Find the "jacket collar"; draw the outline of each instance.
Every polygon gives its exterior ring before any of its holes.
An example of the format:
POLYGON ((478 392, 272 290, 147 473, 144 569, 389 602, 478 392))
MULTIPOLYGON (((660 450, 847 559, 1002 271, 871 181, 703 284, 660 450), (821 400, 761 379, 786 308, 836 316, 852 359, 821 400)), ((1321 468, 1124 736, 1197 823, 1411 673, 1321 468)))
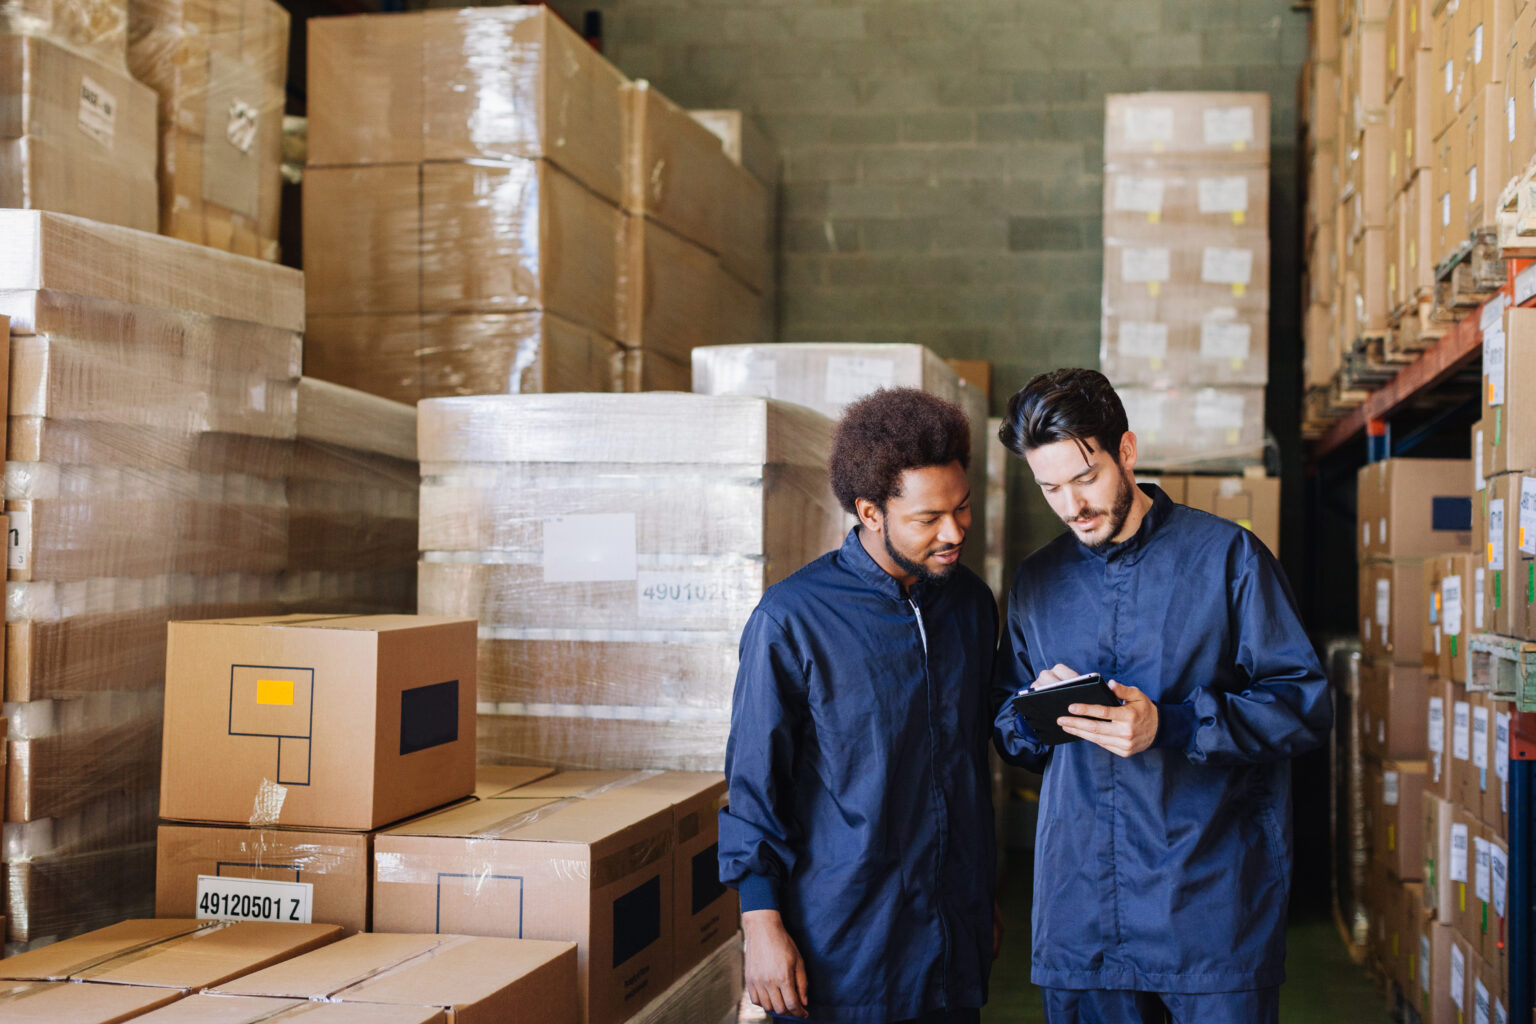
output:
POLYGON ((1132 559, 1138 555, 1167 520, 1174 507, 1174 503, 1161 488, 1153 484, 1139 484, 1140 489, 1152 498, 1153 504, 1144 516, 1135 534, 1123 541, 1098 549, 1082 546, 1093 554, 1105 560, 1120 558, 1132 559))
POLYGON ((924 587, 920 580, 908 591, 904 591, 901 583, 879 566, 865 549, 860 538, 860 527, 856 524, 846 536, 838 555, 839 562, 875 590, 893 600, 903 602, 909 599, 921 597, 924 587))

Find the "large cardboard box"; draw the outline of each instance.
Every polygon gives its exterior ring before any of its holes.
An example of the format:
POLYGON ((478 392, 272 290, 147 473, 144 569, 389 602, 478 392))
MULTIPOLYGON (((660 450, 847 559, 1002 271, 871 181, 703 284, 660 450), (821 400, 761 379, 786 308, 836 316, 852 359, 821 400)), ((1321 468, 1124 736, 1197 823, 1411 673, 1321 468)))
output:
POLYGON ((1449 924, 1433 921, 1425 924, 1421 937, 1421 985, 1418 995, 1423 1024, 1459 1024, 1457 1003, 1464 1001, 1453 996, 1451 961, 1455 940, 1453 930, 1449 924))
POLYGON ((1419 666, 1363 661, 1360 667, 1360 700, 1363 747, 1369 755, 1383 761, 1399 760, 1422 761, 1426 755, 1428 685, 1425 673, 1419 666))
POLYGON ((1359 558, 1425 558, 1471 546, 1471 465, 1469 460, 1396 458, 1367 464, 1359 471, 1357 512, 1360 533, 1359 558))
POLYGON ((1400 882, 1420 880, 1423 867, 1422 803, 1425 781, 1425 763, 1421 761, 1395 761, 1377 762, 1371 759, 1367 764, 1367 784, 1371 808, 1372 831, 1370 839, 1373 858, 1392 878, 1400 882))
POLYGON ((1485 446, 1483 473, 1488 476, 1536 468, 1536 308, 1511 307, 1503 312, 1502 332, 1491 327, 1485 334, 1482 368, 1483 374, 1482 400, 1485 446))
POLYGON ((302 1020, 303 1024, 451 1024, 452 1018, 441 1008, 420 1006, 392 1006, 358 1003, 322 1003, 303 1000, 204 994, 196 994, 137 1019, 135 1024, 266 1024, 302 1020))
POLYGON ((332 925, 255 922, 221 922, 163 918, 130 920, 5 959, 0 965, 0 981, 54 981, 99 982, 178 989, 188 993, 216 985, 337 941, 343 930, 332 925))
POLYGON ((724 199, 727 180, 736 170, 725 155, 718 138, 643 80, 623 86, 623 208, 627 213, 648 217, 713 253, 724 254, 724 199))
POLYGON ((1467 190, 1466 229, 1470 234, 1497 229, 1499 196, 1507 182, 1500 177, 1505 164, 1503 154, 1506 138, 1507 111, 1501 86, 1482 85, 1465 112, 1466 148, 1466 186, 1467 190))
POLYGON ((560 1024, 577 1024, 577 950, 571 942, 424 934, 359 934, 303 956, 217 986, 216 994, 294 998, 332 1003, 443 1008, 448 1024, 484 1024, 523 1019, 560 1024))
POLYGON ((1453 689, 1456 684, 1449 680, 1432 678, 1427 681, 1429 694, 1427 718, 1428 769, 1427 788, 1448 802, 1455 794, 1451 784, 1452 776, 1451 729, 1454 699, 1453 689))
POLYGON ((686 362, 695 347, 719 340, 720 302, 715 255, 647 217, 624 215, 616 298, 618 306, 618 339, 628 347, 655 351, 676 362, 686 362))
POLYGON ((1361 565, 1359 573, 1362 651, 1368 656, 1381 658, 1398 665, 1420 665, 1422 661, 1422 632, 1426 612, 1421 606, 1425 597, 1423 580, 1427 561, 1420 558, 1399 558, 1391 561, 1374 561, 1361 565))
POLYGON ((7 1024, 55 1024, 66 1021, 70 1024, 112 1024, 132 1018, 142 1020, 142 1015, 157 1007, 172 1005, 182 1000, 183 992, 173 989, 133 985, 58 982, 0 981, 0 1000, 7 1024))
POLYGON ((173 820, 369 830, 470 794, 474 788, 475 622, 422 616, 290 616, 171 623, 167 659, 161 816, 173 820))
POLYGON ((732 161, 747 170, 766 186, 774 187, 778 181, 778 151, 759 129, 754 121, 739 109, 691 110, 689 115, 720 138, 724 153, 732 161))
POLYGON ((1525 638, 1532 633, 1532 609, 1536 602, 1536 493, 1536 476, 1516 472, 1490 477, 1487 482, 1487 541, 1484 553, 1484 594, 1485 616, 1489 630, 1504 635, 1525 638))
POLYGON ((1503 53, 1504 69, 1502 87, 1506 117, 1505 162, 1503 176, 1506 180, 1521 175, 1536 154, 1536 103, 1531 102, 1536 93, 1536 10, 1526 4, 1514 19, 1503 53))
POLYGON ((1450 799, 1459 808, 1472 812, 1480 806, 1480 792, 1474 760, 1474 720, 1471 696, 1461 684, 1450 683, 1446 704, 1449 720, 1450 760, 1450 799))
POLYGON ((1473 556, 1469 553, 1439 557, 1428 564, 1426 570, 1426 609, 1428 615, 1425 634, 1426 668, 1435 675, 1465 684, 1469 679, 1470 642, 1474 632, 1472 618, 1473 556))
POLYGON ((547 159, 612 204, 621 197, 621 74, 551 11, 541 7, 508 7, 320 18, 307 25, 309 42, 309 162, 311 167, 368 164, 414 164, 424 161, 547 159))
POLYGON ((1421 797, 1421 806, 1424 822, 1421 835, 1423 863, 1422 876, 1422 896, 1424 909, 1437 921, 1448 926, 1455 920, 1458 892, 1450 876, 1452 829, 1455 822, 1455 806, 1426 788, 1421 797))
POLYGON ((1168 93, 1148 92, 1131 94, 1112 94, 1106 98, 1105 164, 1112 166, 1140 163, 1150 159, 1169 164, 1267 164, 1270 132, 1269 96, 1261 93, 1168 93))
POLYGON ((581 1019, 591 1024, 613 1024, 626 1019, 670 985, 674 973, 672 815, 667 801, 626 793, 563 801, 507 798, 479 801, 423 818, 380 835, 375 848, 374 926, 377 931, 473 934, 576 942, 581 1019))
POLYGON ((1279 554, 1280 478, 1244 475, 1223 477, 1191 476, 1186 477, 1184 504, 1236 522, 1256 535, 1273 554, 1279 554))
POLYGON ((102 66, 122 73, 124 69, 128 12, 126 0, 27 0, 23 3, 9 3, 0 9, 0 34, 34 36, 51 42, 102 66))

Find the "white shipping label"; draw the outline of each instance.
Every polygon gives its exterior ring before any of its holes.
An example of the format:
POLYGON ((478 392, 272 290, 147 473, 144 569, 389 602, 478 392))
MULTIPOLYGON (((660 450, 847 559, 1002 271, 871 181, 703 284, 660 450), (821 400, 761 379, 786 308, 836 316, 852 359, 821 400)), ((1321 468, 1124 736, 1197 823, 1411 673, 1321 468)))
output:
MULTIPOLYGON (((1517 305, 1524 305, 1529 298, 1536 297, 1536 264, 1520 272, 1515 281, 1513 302, 1517 305)), ((1533 88, 1533 95, 1536 95, 1536 88, 1533 88)), ((1535 81, 1532 87, 1536 87, 1535 81)), ((1532 115, 1536 115, 1535 110, 1532 115)))
POLYGON ((1164 202, 1165 182, 1161 179, 1126 175, 1115 178, 1113 208, 1118 211, 1156 215, 1161 214, 1164 202))
POLYGON ((1238 249, 1211 247, 1204 247, 1202 259, 1202 281, 1206 283, 1236 285, 1248 285, 1252 277, 1254 252, 1250 249, 1238 249))
POLYGON ((1442 194, 1442 199, 1441 203, 1442 209, 1442 224, 1445 228, 1450 226, 1450 197, 1448 192, 1442 194))
POLYGON ((1375 595, 1375 620, 1377 624, 1384 627, 1389 624, 1391 615, 1391 584, 1390 577, 1376 580, 1375 595))
POLYGON ((1420 968, 1419 972, 1421 989, 1427 995, 1430 991, 1430 973, 1429 966, 1431 959, 1431 949, 1430 940, 1427 935, 1420 935, 1420 968))
POLYGON ((30 569, 30 554, 32 550, 31 525, 31 509, 15 509, 5 513, 8 517, 8 570, 24 571, 30 569))
POLYGON ((1488 521, 1488 568, 1496 572, 1503 571, 1505 567, 1504 535, 1505 531, 1505 499, 1494 499, 1489 502, 1488 521))
POLYGON ((1468 855, 1469 837, 1467 824, 1453 824, 1451 830, 1451 850, 1447 876, 1449 880, 1464 883, 1468 881, 1468 855))
POLYGON ((1146 107, 1127 110, 1125 127, 1128 140, 1139 143, 1165 143, 1172 140, 1174 133, 1174 112, 1172 107, 1146 107))
POLYGON ((1461 633, 1462 609, 1462 578, 1458 575, 1452 575, 1442 579, 1441 589, 1442 607, 1441 615, 1443 631, 1449 636, 1457 636, 1461 633))
POLYGON ((1203 389, 1196 394, 1194 420, 1197 428, 1203 430, 1239 430, 1243 427, 1246 408, 1246 397, 1241 393, 1220 391, 1215 389, 1203 389))
POLYGON ((1134 358, 1157 359, 1166 358, 1168 345, 1168 325, 1163 323, 1135 322, 1126 321, 1120 324, 1119 347, 1121 355, 1134 358))
POLYGON ((1517 123, 1516 118, 1516 113, 1517 105, 1514 97, 1510 97, 1507 102, 1506 117, 1507 141, 1511 143, 1515 141, 1517 133, 1516 128, 1517 123))
POLYGON ((1387 532, 1388 518, 1384 515, 1379 518, 1378 524, 1379 538, 1379 543, 1384 546, 1387 544, 1387 532))
POLYGON ((1454 74, 1453 70, 1454 64, 1454 60, 1447 60, 1443 68, 1444 86, 1444 92, 1448 95, 1454 91, 1454 74))
POLYGON ((1254 142, 1255 130, 1253 110, 1250 106, 1211 109, 1204 112, 1204 135, 1207 146, 1229 147, 1238 144, 1245 144, 1254 142))
POLYGON ((230 102, 226 130, 226 139, 236 149, 243 154, 249 154, 256 139, 258 130, 258 108, 237 98, 230 102))
POLYGON ((1488 769, 1490 729, 1490 716, 1488 708, 1481 706, 1472 707, 1472 740, 1471 759, 1474 766, 1483 769, 1488 769))
POLYGON ((1247 212, 1248 206, 1247 178, 1242 176, 1227 177, 1199 178, 1197 185, 1199 213, 1207 215, 1216 215, 1247 212))
POLYGON ((1536 555, 1536 478, 1522 476, 1521 483, 1517 541, 1521 552, 1536 555))
POLYGON ((1511 714, 1506 712, 1500 712, 1495 715, 1494 762, 1495 775, 1502 783, 1508 780, 1509 746, 1511 722, 1512 718, 1511 714))
POLYGON ((1506 339, 1503 330, 1499 327, 1486 330, 1483 336, 1483 374, 1486 393, 1485 398, 1490 406, 1501 406, 1504 400, 1506 377, 1505 359, 1506 351, 1506 339))
POLYGON ((737 581, 724 576, 706 572, 661 572, 645 571, 638 573, 636 581, 637 615, 644 618, 675 619, 717 618, 731 614, 735 607, 751 603, 750 596, 742 592, 737 581))
POLYGON ((1453 705, 1452 730, 1452 756, 1458 760, 1469 760, 1471 752, 1470 704, 1464 701, 1455 701, 1453 705))
POLYGON ((637 569, 636 522, 634 513, 607 513, 601 514, 558 516, 543 522, 543 580, 547 583, 579 583, 635 580, 637 569))
POLYGON ((1474 570, 1473 617, 1473 624, 1474 630, 1481 631, 1485 629, 1485 586, 1486 570, 1480 567, 1474 570))
POLYGON ((1129 424, 1135 424, 1130 428, 1139 434, 1144 433, 1154 434, 1164 429, 1165 417, 1164 410, 1168 392, 1145 389, 1127 389, 1120 394, 1129 424))
POLYGON ((1474 466, 1474 481, 1476 490, 1483 490, 1485 486, 1485 481, 1483 457, 1483 432, 1481 428, 1477 428, 1474 432, 1473 450, 1474 466))
POLYGON ((1400 782, 1399 773, 1394 771, 1385 771, 1383 777, 1383 805, 1388 806, 1397 806, 1399 802, 1400 788, 1400 782))
POLYGON ((1482 838, 1477 836, 1474 840, 1474 871, 1473 886, 1477 899, 1484 902, 1492 902, 1490 843, 1482 838))
POLYGON ((1251 324, 1216 320, 1203 320, 1201 326, 1201 357, 1224 360, 1245 360, 1249 357, 1251 348, 1251 324))
POLYGON ((1166 248, 1127 248, 1122 251, 1122 277, 1126 283, 1135 283, 1168 282, 1171 276, 1170 250, 1166 248))
POLYGON ((1489 842, 1491 885, 1491 904, 1498 917, 1506 917, 1508 869, 1508 853, 1495 844, 1489 842))
POLYGON ((77 125, 80 130, 110 150, 113 146, 117 105, 116 97, 88 76, 82 76, 79 103, 77 125))
POLYGON ((196 889, 196 918, 202 920, 244 920, 310 924, 312 920, 313 884, 295 882, 198 875, 196 889))
POLYGON ((1492 1024, 1490 1005, 1490 997, 1488 989, 1480 978, 1474 978, 1474 999, 1473 1024, 1492 1024))
POLYGON ((1483 46, 1484 26, 1479 23, 1475 28, 1473 33, 1474 39, 1473 49, 1474 53, 1474 64, 1480 64, 1483 57, 1483 46))
POLYGON ((1467 174, 1468 180, 1468 197, 1470 205, 1478 202, 1478 169, 1476 165, 1469 166, 1467 174))
POLYGON ((1428 711, 1428 748, 1431 752, 1444 753, 1444 700, 1440 697, 1430 697, 1428 711))
POLYGON ((1452 1000, 1458 1011, 1465 1013, 1465 958, 1460 946, 1453 943, 1450 953, 1450 985, 1452 1000))
POLYGON ((867 357, 829 356, 826 369, 825 394, 827 403, 831 405, 847 405, 879 389, 894 386, 896 369, 893 360, 867 357))

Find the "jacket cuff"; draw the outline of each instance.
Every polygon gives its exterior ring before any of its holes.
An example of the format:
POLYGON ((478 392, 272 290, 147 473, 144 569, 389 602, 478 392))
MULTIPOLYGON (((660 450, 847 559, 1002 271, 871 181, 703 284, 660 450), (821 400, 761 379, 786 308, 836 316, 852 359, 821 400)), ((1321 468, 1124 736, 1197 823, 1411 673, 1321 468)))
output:
POLYGON ((1157 735, 1154 739, 1152 747, 1187 750, 1191 743, 1198 718, 1195 708, 1189 703, 1167 704, 1157 704, 1159 718, 1157 735))
POLYGON ((738 886, 740 901, 740 911, 745 912, 768 909, 773 910, 779 909, 778 884, 767 876, 749 874, 743 877, 738 886))

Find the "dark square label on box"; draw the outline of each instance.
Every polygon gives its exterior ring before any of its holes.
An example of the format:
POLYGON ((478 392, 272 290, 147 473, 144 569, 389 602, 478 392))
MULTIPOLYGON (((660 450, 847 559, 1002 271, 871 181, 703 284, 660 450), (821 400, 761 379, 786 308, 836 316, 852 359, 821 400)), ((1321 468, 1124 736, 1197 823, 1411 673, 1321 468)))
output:
POLYGON ((454 742, 458 739, 459 696, 459 681, 453 680, 445 682, 407 689, 401 693, 401 729, 400 752, 402 756, 425 749, 454 742))
POLYGON ((614 945, 613 966, 618 967, 659 939, 661 919, 661 884, 659 876, 655 876, 615 900, 613 904, 614 945))

